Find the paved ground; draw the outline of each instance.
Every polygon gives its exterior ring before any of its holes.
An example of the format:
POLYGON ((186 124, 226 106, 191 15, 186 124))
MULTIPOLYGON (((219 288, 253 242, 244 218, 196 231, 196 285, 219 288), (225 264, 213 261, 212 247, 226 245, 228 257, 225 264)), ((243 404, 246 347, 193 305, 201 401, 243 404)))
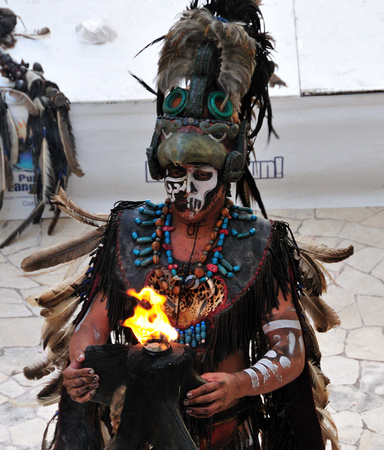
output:
MULTIPOLYGON (((311 236, 317 241, 329 246, 344 247, 351 243, 355 245, 355 255, 345 262, 327 267, 338 286, 330 285, 326 300, 340 315, 342 323, 339 328, 319 337, 323 353, 323 369, 330 378, 333 386, 330 409, 338 426, 342 450, 371 450, 384 448, 384 281, 384 207, 364 208, 272 211, 270 217, 288 220, 296 236, 311 236)), ((39 291, 62 278, 63 270, 56 274, 45 274, 33 277, 25 277, 18 267, 22 259, 34 250, 68 238, 83 231, 83 227, 67 219, 61 219, 54 237, 46 236, 47 222, 29 227, 19 241, 0 251, 0 341, 1 347, 0 370, 0 449, 39 449, 45 424, 56 410, 55 406, 37 407, 33 405, 34 394, 39 390, 35 384, 27 381, 22 374, 22 368, 27 364, 38 359, 40 350, 40 329, 42 320, 39 316, 39 308, 32 307, 23 300, 28 294, 39 291)), ((0 240, 15 226, 15 222, 0 222, 0 240)))

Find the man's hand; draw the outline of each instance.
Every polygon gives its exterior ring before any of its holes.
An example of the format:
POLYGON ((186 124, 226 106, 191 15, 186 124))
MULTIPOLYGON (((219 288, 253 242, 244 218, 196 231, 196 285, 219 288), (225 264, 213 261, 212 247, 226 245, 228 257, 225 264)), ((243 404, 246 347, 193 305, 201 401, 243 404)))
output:
POLYGON ((184 401, 184 405, 187 406, 187 413, 194 417, 201 418, 206 418, 232 407, 238 399, 242 398, 242 386, 245 382, 246 386, 250 383, 248 375, 240 372, 231 374, 220 372, 215 373, 206 373, 201 376, 207 383, 187 393, 187 397, 184 401))
POLYGON ((89 368, 83 368, 83 363, 85 356, 81 350, 77 350, 70 364, 63 372, 63 377, 64 379, 63 384, 72 400, 82 403, 89 401, 94 395, 98 386, 99 377, 95 374, 93 369, 89 368))

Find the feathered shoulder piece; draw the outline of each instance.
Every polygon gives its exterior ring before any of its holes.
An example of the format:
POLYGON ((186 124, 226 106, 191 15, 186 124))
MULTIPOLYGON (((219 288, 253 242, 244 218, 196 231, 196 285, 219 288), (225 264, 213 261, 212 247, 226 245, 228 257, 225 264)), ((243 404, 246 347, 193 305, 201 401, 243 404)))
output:
MULTIPOLYGON (((91 301, 89 301, 91 289, 95 280, 95 275, 104 263, 105 269, 112 265, 110 259, 105 257, 105 253, 112 251, 114 230, 116 225, 116 214, 122 209, 135 207, 143 202, 119 202, 109 215, 91 213, 83 209, 70 199, 62 188, 53 198, 54 205, 75 220, 93 228, 86 233, 62 243, 34 252, 22 261, 21 266, 25 272, 33 272, 58 266, 70 265, 63 281, 43 292, 30 295, 26 300, 32 305, 42 307, 41 314, 45 319, 42 329, 43 347, 45 351, 45 358, 24 368, 24 374, 29 379, 39 379, 55 372, 53 377, 49 383, 37 396, 40 403, 47 405, 58 401, 62 384, 61 372, 67 364, 69 343, 76 324, 80 321, 87 310, 91 301)), ((113 293, 118 295, 117 291, 113 293)))
POLYGON ((39 379, 55 372, 50 382, 37 396, 39 401, 46 405, 58 401, 62 384, 61 373, 68 361, 68 345, 74 329, 74 319, 79 311, 80 305, 84 302, 92 272, 92 259, 88 262, 88 257, 100 244, 107 226, 108 216, 99 214, 92 214, 79 207, 69 198, 63 189, 53 198, 54 205, 78 222, 95 227, 86 233, 72 239, 35 252, 24 259, 21 264, 21 268, 26 272, 32 272, 70 264, 63 281, 43 292, 30 295, 26 300, 33 306, 38 306, 42 308, 40 313, 45 319, 42 329, 43 347, 45 351, 45 358, 24 368, 24 374, 29 379, 39 379))

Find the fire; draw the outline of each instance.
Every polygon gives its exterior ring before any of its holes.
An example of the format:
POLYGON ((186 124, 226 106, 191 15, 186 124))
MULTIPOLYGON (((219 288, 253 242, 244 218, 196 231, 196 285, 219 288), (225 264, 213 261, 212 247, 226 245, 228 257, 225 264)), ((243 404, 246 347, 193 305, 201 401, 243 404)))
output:
POLYGON ((127 294, 140 300, 140 302, 146 302, 150 304, 150 309, 144 308, 139 302, 135 309, 134 315, 124 321, 123 326, 130 327, 139 341, 143 346, 149 339, 159 339, 164 336, 166 337, 168 341, 175 340, 177 339, 177 331, 171 326, 167 317, 162 308, 166 300, 166 297, 158 294, 150 288, 147 287, 142 289, 139 293, 132 289, 127 290, 127 294))

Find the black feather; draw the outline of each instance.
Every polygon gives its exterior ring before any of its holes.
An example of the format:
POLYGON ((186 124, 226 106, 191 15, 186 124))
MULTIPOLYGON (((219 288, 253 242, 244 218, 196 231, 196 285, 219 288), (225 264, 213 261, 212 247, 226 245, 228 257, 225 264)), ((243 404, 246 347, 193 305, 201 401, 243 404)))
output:
POLYGON ((246 166, 244 174, 237 184, 236 189, 236 197, 240 199, 243 205, 250 207, 250 202, 249 193, 257 203, 264 217, 267 219, 267 215, 260 193, 258 189, 255 181, 247 166, 246 166))
POLYGON ((148 44, 133 57, 135 58, 139 55, 145 50, 151 46, 161 41, 165 38, 165 35, 161 36, 162 37, 157 38, 148 44))
POLYGON ((34 209, 26 219, 7 237, 4 241, 0 243, 0 249, 4 248, 11 243, 15 239, 22 234, 23 231, 32 223, 36 223, 35 220, 39 220, 44 210, 44 203, 42 200, 34 209))
POLYGON ((48 228, 47 234, 50 236, 53 232, 56 225, 60 216, 61 211, 58 207, 57 209, 56 207, 54 215, 52 219, 48 228))
POLYGON ((152 88, 143 80, 134 74, 130 72, 129 72, 131 76, 137 80, 146 90, 153 94, 157 97, 157 92, 152 88))

